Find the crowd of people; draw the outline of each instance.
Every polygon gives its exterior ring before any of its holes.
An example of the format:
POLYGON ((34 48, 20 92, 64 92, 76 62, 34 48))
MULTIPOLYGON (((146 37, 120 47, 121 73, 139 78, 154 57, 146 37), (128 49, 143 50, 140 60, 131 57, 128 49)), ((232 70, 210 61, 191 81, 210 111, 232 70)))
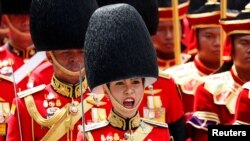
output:
POLYGON ((86 141, 157 141, 161 140, 172 141, 208 141, 208 130, 210 125, 250 125, 250 74, 250 0, 227 0, 225 12, 222 8, 222 2, 215 0, 179 0, 175 3, 171 0, 24 0, 0 0, 0 12, 1 16, 0 37, 0 141, 86 141), (226 39, 222 38, 224 33, 226 39))

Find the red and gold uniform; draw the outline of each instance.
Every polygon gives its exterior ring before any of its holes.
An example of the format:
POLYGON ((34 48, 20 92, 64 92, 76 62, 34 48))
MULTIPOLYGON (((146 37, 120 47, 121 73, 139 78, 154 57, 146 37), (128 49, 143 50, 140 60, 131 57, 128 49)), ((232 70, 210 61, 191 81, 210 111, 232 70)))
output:
MULTIPOLYGON (((33 81, 29 76, 24 77, 24 79, 14 86, 13 79, 11 76, 14 72, 24 65, 25 62, 28 61, 31 56, 35 54, 35 52, 34 47, 30 48, 28 48, 25 50, 21 50, 13 47, 7 43, 5 45, 1 47, 0 58, 0 80, 1 94, 1 98, 3 102, 5 102, 4 108, 10 109, 12 101, 15 96, 15 89, 16 87, 16 91, 23 90, 27 89, 28 85, 28 84, 32 85, 33 81), (12 71, 13 68, 13 73, 12 71)), ((9 109, 3 117, 4 118, 5 118, 4 122, 0 123, 2 127, 6 127, 7 125, 6 124, 9 113, 9 109)), ((0 131, 0 135, 6 135, 6 128, 1 128, 0 131)), ((28 74, 24 74, 22 75, 26 75, 28 74)))
POLYGON ((133 140, 137 141, 148 140, 159 140, 159 134, 161 139, 161 140, 170 141, 170 135, 167 129, 167 124, 157 124, 157 122, 152 122, 148 123, 147 120, 141 119, 139 113, 138 113, 133 117, 129 119, 125 119, 120 116, 113 111, 109 115, 107 124, 102 127, 98 129, 94 129, 90 131, 85 133, 85 137, 89 140, 95 141, 99 141, 116 140, 114 141, 123 140, 133 140))
POLYGON ((180 64, 186 63, 190 58, 191 56, 188 54, 186 54, 186 47, 187 43, 186 40, 186 36, 189 31, 190 26, 185 16, 188 9, 189 1, 184 0, 180 1, 178 1, 178 15, 177 15, 179 19, 178 23, 173 22, 173 14, 172 2, 167 0, 158 0, 159 23, 157 29, 157 33, 153 35, 151 35, 152 40, 157 53, 157 58, 159 69, 164 70, 173 66, 177 65, 174 53, 176 48, 175 47, 175 43, 173 43, 174 37, 175 36, 180 36, 181 43, 180 47, 181 53, 176 56, 180 58, 180 64), (174 24, 178 24, 180 26, 180 31, 181 35, 174 35, 173 30, 173 26, 174 24))
POLYGON ((248 3, 243 11, 237 16, 233 18, 225 19, 220 20, 220 23, 228 36, 224 47, 223 58, 225 62, 219 70, 214 74, 205 78, 205 83, 198 87, 195 97, 194 104, 194 110, 195 112, 192 117, 188 122, 190 124, 194 127, 193 130, 193 141, 200 140, 204 141, 208 140, 208 125, 215 125, 219 124, 224 125, 233 124, 234 120, 237 99, 244 83, 249 79, 246 74, 249 72, 249 67, 246 62, 249 62, 245 59, 247 55, 246 50, 240 50, 244 48, 247 50, 248 44, 242 44, 237 42, 237 39, 240 39, 244 37, 248 37, 249 31, 249 5, 248 3), (232 38, 232 35, 237 35, 234 37, 240 36, 237 38, 232 38))
MULTIPOLYGON (((175 59, 166 60, 162 59, 160 59, 159 57, 157 58, 158 62, 159 69, 163 70, 163 71, 176 65, 175 59)), ((186 53, 181 53, 181 64, 187 63, 191 56, 192 55, 184 54, 186 53)))
POLYGON ((187 121, 193 113, 193 109, 194 97, 197 87, 203 82, 202 77, 210 74, 215 71, 215 70, 208 68, 204 65, 202 63, 198 58, 197 54, 196 57, 195 56, 194 61, 180 65, 170 68, 164 71, 165 74, 167 74, 171 75, 174 79, 181 93, 181 97, 183 105, 186 118, 187 121))
MULTIPOLYGON (((171 135, 174 136, 175 132, 174 129, 178 128, 182 130, 182 131, 179 131, 179 135, 178 137, 182 138, 183 137, 181 132, 183 131, 185 125, 180 122, 184 115, 183 105, 182 104, 179 92, 175 83, 173 79, 168 75, 160 74, 156 82, 146 88, 145 92, 144 97, 139 108, 139 112, 142 117, 148 119, 159 122, 161 122, 169 124, 170 130, 171 135), (173 130, 171 130, 172 128, 173 126, 173 130), (176 124, 179 123, 181 124, 176 124)), ((177 140, 177 136, 176 138, 174 137, 175 140, 177 140)))
POLYGON ((199 86, 196 93, 194 101, 194 111, 195 111, 193 115, 188 122, 190 124, 194 127, 194 141, 199 140, 204 140, 202 141, 208 140, 207 133, 208 125, 227 124, 232 124, 234 118, 236 102, 238 95, 238 91, 240 91, 242 86, 244 82, 240 80, 237 74, 234 65, 230 71, 225 72, 212 75, 205 78, 205 83, 199 86))
MULTIPOLYGON (((19 94, 19 98, 17 99, 20 116, 21 127, 18 126, 18 115, 17 111, 10 116, 7 140, 12 141, 20 140, 20 136, 19 131, 23 132, 22 133, 22 139, 26 141, 39 140, 76 140, 78 129, 77 130, 78 125, 81 125, 81 120, 82 112, 81 105, 82 107, 81 100, 80 85, 75 86, 64 84, 54 77, 53 78, 51 84, 46 86, 45 85, 41 85, 20 93, 19 94), (31 91, 36 93, 30 93, 31 91)), ((98 108, 104 108, 107 102, 103 102, 104 98, 105 100, 104 94, 99 94, 94 97, 94 96, 89 93, 87 89, 87 84, 85 80, 82 84, 82 89, 84 100, 84 112, 85 118, 84 120, 89 122, 91 117, 91 110, 93 107, 98 108)), ((105 119, 107 117, 102 117, 105 119)))
POLYGON ((239 94, 236 105, 236 107, 234 121, 235 119, 234 124, 245 125, 250 125, 250 114, 249 116, 250 108, 250 92, 249 94, 250 86, 250 82, 248 82, 246 83, 242 86, 243 88, 243 89, 239 94))
POLYGON ((139 109, 140 114, 145 118, 153 119, 156 121, 162 122, 171 123, 175 122, 183 116, 183 109, 179 93, 173 79, 169 77, 165 76, 160 76, 156 82, 152 84, 152 86, 147 87, 145 91, 144 97, 140 106, 139 109), (156 109, 158 108, 165 108, 160 115, 156 115, 157 112, 153 113, 152 118, 150 113, 150 109, 156 109), (147 111, 149 111, 148 115, 147 111))

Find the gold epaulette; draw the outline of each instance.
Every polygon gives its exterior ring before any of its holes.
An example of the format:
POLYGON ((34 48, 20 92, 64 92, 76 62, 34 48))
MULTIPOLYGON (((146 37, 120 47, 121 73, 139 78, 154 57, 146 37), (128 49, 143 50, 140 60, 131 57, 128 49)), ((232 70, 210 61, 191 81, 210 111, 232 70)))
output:
POLYGON ((21 98, 25 97, 29 95, 33 94, 42 90, 45 89, 46 85, 45 84, 41 84, 41 85, 28 89, 17 93, 18 97, 21 98))
POLYGON ((171 77, 171 75, 167 73, 163 73, 165 72, 159 69, 159 77, 166 78, 166 79, 170 79, 171 77))
MULTIPOLYGON (((110 123, 106 120, 104 121, 103 121, 95 123, 91 123, 87 125, 85 125, 85 132, 86 132, 97 129, 105 127, 110 123)), ((78 128, 80 128, 80 131, 84 131, 83 130, 82 126, 78 128)))
POLYGON ((142 118, 141 119, 142 121, 151 125, 157 126, 161 127, 168 128, 168 124, 163 122, 160 122, 148 119, 142 118))
POLYGON ((159 93, 162 92, 162 89, 154 89, 153 91, 149 90, 144 90, 144 94, 147 94, 154 95, 159 93))

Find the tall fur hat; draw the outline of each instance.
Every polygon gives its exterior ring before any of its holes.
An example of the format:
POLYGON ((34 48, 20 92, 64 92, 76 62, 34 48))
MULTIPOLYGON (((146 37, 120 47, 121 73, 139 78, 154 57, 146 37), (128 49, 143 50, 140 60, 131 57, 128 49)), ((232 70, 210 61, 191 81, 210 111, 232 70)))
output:
POLYGON ((0 0, 0 4, 1 14, 29 14, 30 10, 30 8, 31 0, 0 0))
POLYGON ((112 4, 125 3, 130 5, 134 7, 141 15, 150 33, 150 35, 152 35, 156 34, 159 21, 158 11, 158 7, 157 0, 97 0, 97 2, 100 7, 103 6, 110 4, 112 4))
POLYGON ((90 20, 88 30, 87 28, 85 43, 85 65, 87 80, 89 86, 91 90, 95 92, 99 92, 101 84, 105 84, 113 81, 127 79, 137 77, 145 77, 145 86, 146 86, 156 81, 158 74, 158 70, 156 54, 148 31, 142 18, 135 8, 127 4, 114 4, 112 5, 104 6, 95 11, 90 20))
POLYGON ((84 43, 85 35, 89 20, 93 12, 98 8, 97 4, 95 0, 33 0, 31 6, 31 16, 30 20, 31 32, 32 39, 34 43, 37 50, 40 51, 56 50, 73 49, 78 49, 83 47, 84 43))

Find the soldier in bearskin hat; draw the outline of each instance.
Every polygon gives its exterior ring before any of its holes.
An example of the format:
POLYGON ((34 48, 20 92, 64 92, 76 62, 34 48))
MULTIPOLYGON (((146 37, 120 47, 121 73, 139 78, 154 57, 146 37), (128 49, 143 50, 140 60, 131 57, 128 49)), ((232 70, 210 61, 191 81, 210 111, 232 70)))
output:
POLYGON ((150 35, 152 35, 156 34, 157 29, 159 20, 158 19, 158 11, 157 7, 158 5, 157 0, 146 0, 148 1, 142 0, 97 0, 97 2, 99 6, 100 7, 111 4, 124 3, 128 4, 134 7, 139 13, 142 17, 146 25, 148 30, 149 30, 150 35))
MULTIPOLYGON (((86 116, 91 114, 93 107, 103 106, 105 103, 101 101, 105 94, 93 95, 88 95, 87 83, 85 78, 84 61, 84 54, 83 49, 86 29, 88 25, 89 19, 92 14, 98 7, 96 2, 92 0, 61 0, 57 1, 53 0, 33 0, 31 4, 31 16, 30 20, 31 36, 37 51, 45 51, 49 62, 52 64, 54 71, 50 84, 46 85, 41 85, 18 93, 18 98, 14 100, 13 104, 19 107, 10 117, 7 138, 8 141, 15 141, 20 140, 29 141, 36 140, 53 141, 57 140, 68 141, 76 140, 78 130, 77 126, 83 124, 81 118, 83 113, 82 106, 83 105, 86 116), (81 101, 81 96, 83 94, 84 101, 81 101)), ((104 120, 105 109, 101 114, 104 120)), ((43 77, 47 77, 45 74, 43 77)))
MULTIPOLYGON (((177 88, 173 80, 169 75, 165 75, 160 72, 160 75, 156 82, 146 88, 145 92, 144 97, 139 108, 140 113, 143 117, 154 121, 158 121, 168 123, 171 135, 174 137, 175 141, 180 141, 184 140, 185 136, 185 125, 183 115, 184 117, 183 107, 179 95, 177 88), (155 104, 148 104, 153 103, 155 104)), ((156 0, 146 0, 148 1, 140 0, 100 0, 98 2, 99 6, 103 6, 108 4, 121 3, 126 3, 133 6, 139 13, 142 17, 151 36, 156 36, 158 19, 159 21, 158 15, 159 9, 156 0)), ((183 13, 187 7, 187 3, 184 3, 184 10, 182 5, 181 7, 183 13)), ((158 67, 161 68, 161 66, 158 61, 158 67)), ((168 13, 173 11, 169 10, 168 13)), ((161 16, 165 16, 164 14, 161 16)))
POLYGON ((104 92, 109 97, 112 104, 112 110, 109 114, 107 124, 94 130, 95 129, 85 131, 85 136, 87 140, 134 140, 138 141, 145 140, 155 140, 159 139, 158 134, 161 134, 161 138, 164 140, 170 140, 167 124, 161 122, 153 121, 141 118, 138 109, 144 94, 144 88, 156 81, 158 76, 158 68, 157 64, 156 53, 151 42, 150 35, 139 13, 131 6, 127 4, 111 4, 113 5, 104 6, 95 11, 90 20, 88 29, 86 33, 85 45, 84 46, 86 63, 85 64, 87 78, 90 89, 95 93, 104 92))
POLYGON ((194 113, 188 122, 193 128, 193 141, 204 140, 204 141, 208 140, 208 125, 216 125, 221 124, 223 125, 232 124, 234 118, 238 93, 242 88, 243 84, 250 80, 249 74, 250 68, 248 56, 249 56, 249 46, 248 42, 250 39, 249 32, 248 28, 249 28, 248 20, 249 16, 249 9, 246 5, 246 9, 241 12, 237 17, 233 18, 224 19, 220 21, 221 25, 228 36, 226 41, 227 45, 225 49, 224 55, 227 55, 227 59, 223 64, 222 68, 225 68, 224 64, 232 64, 228 70, 228 65, 222 72, 211 75, 204 78, 205 82, 200 85, 197 89, 195 96, 194 103, 194 113))
MULTIPOLYGON (((7 123, 10 112, 10 108, 12 101, 15 96, 15 91, 22 89, 22 90, 27 88, 28 81, 27 72, 24 72, 17 77, 23 77, 23 79, 14 78, 18 81, 13 82, 13 77, 10 77, 17 72, 16 71, 24 66, 25 62, 31 58, 35 53, 35 49, 30 35, 29 20, 29 11, 31 0, 0 0, 0 4, 1 24, 7 26, 7 30, 2 28, 0 31, 5 35, 8 31, 9 36, 9 40, 4 44, 0 47, 0 86, 1 90, 0 99, 0 140, 4 139, 6 135, 7 123)), ((32 72, 32 69, 28 70, 32 72)))

